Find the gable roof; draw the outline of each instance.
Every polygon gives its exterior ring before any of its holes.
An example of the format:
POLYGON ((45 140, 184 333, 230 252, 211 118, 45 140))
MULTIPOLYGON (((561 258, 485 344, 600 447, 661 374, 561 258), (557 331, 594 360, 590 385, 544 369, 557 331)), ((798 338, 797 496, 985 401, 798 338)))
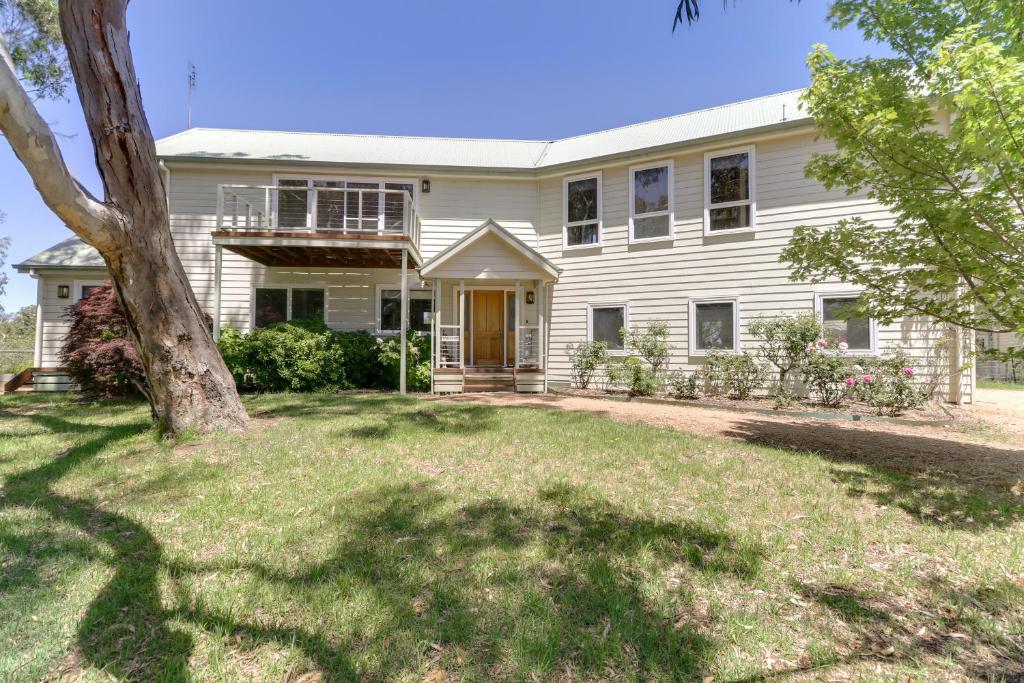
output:
POLYGON ((450 261, 473 244, 488 235, 493 235, 503 241, 511 248, 556 280, 562 270, 538 252, 523 242, 498 223, 492 219, 488 219, 474 230, 428 260, 419 270, 421 277, 430 278, 430 273, 445 263, 450 261))
POLYGON ((799 99, 803 91, 795 90, 636 124, 555 140, 523 140, 367 135, 200 128, 193 128, 157 141, 158 156, 170 160, 213 160, 237 162, 314 163, 360 166, 404 166, 528 172, 536 173, 567 165, 760 130, 810 124, 813 120, 802 108, 799 99))
POLYGON ((80 268, 84 269, 99 268, 106 268, 106 264, 97 250, 75 235, 13 266, 18 272, 27 272, 32 269, 61 268, 80 268))

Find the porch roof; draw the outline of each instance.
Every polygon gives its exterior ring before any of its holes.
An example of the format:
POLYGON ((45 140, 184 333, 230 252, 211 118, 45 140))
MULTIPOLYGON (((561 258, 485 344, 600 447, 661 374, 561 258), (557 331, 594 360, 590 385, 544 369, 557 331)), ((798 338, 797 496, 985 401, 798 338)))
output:
POLYGON ((491 218, 477 228, 427 261, 419 270, 422 278, 457 277, 468 279, 521 279, 527 277, 556 281, 562 270, 491 218))

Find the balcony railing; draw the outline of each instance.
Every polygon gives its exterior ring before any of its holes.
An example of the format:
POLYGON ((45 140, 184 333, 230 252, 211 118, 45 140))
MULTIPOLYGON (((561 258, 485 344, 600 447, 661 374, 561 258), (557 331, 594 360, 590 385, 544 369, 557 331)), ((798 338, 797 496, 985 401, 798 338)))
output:
POLYGON ((386 182, 383 187, 375 183, 337 182, 326 181, 322 183, 272 186, 229 184, 218 185, 217 230, 328 233, 357 237, 372 235, 404 236, 418 246, 420 235, 420 219, 408 184, 386 182))

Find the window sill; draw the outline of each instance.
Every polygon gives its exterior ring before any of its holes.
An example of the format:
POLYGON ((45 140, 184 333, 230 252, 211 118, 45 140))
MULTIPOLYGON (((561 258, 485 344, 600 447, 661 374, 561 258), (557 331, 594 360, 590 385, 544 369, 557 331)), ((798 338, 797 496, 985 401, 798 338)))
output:
POLYGON ((740 354, 742 349, 733 349, 690 349, 688 355, 691 357, 705 357, 712 352, 716 352, 726 354, 740 354))
POLYGON ((750 233, 754 233, 756 230, 754 226, 749 227, 713 230, 709 228, 705 227, 704 232, 705 237, 724 235, 750 233))
POLYGON ((673 234, 661 237, 645 238, 636 238, 630 237, 629 244, 648 244, 665 242, 670 243, 674 242, 675 236, 673 234))
POLYGON ((581 251, 586 250, 597 249, 603 247, 602 241, 597 243, 578 245, 569 245, 563 244, 562 252, 571 251, 581 251))

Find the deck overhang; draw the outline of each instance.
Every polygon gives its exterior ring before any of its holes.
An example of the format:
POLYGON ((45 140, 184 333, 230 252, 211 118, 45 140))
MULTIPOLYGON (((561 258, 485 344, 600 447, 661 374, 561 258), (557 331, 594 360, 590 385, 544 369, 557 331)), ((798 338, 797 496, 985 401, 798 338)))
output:
POLYGON ((345 234, 326 232, 304 232, 237 230, 216 230, 212 234, 214 244, 264 265, 274 267, 369 268, 400 268, 402 263, 402 251, 407 250, 412 261, 417 267, 422 264, 422 258, 414 242, 402 234, 345 234))

